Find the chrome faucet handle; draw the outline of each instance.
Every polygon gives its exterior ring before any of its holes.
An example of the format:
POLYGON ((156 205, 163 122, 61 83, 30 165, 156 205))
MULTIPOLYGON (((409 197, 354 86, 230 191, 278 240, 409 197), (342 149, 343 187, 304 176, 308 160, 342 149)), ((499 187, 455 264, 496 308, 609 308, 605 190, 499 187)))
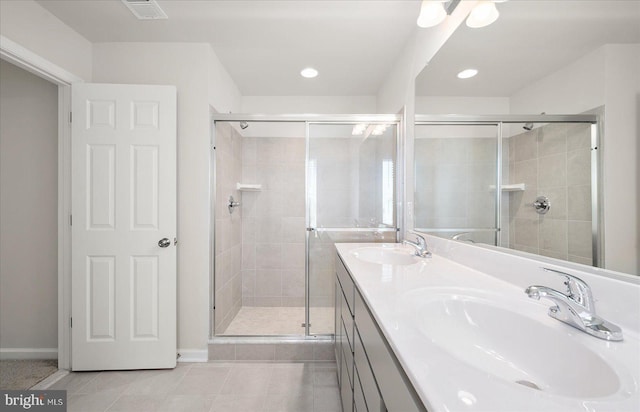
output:
POLYGON ((548 315, 598 338, 611 341, 623 341, 623 335, 620 327, 600 317, 596 314, 594 302, 590 287, 584 281, 577 277, 558 270, 543 267, 543 271, 552 272, 565 277, 565 283, 568 292, 564 293, 544 286, 531 285, 524 291, 529 297, 537 300, 544 298, 551 300, 555 305, 549 308, 548 315))
POLYGON ((428 249, 426 241, 422 236, 416 234, 416 242, 412 242, 408 240, 403 240, 402 244, 406 244, 412 246, 416 249, 415 255, 424 258, 428 258, 432 256, 431 252, 428 249))
POLYGON ((566 295, 573 301, 584 308, 587 312, 595 312, 595 306, 592 293, 590 288, 586 282, 579 278, 570 274, 554 269, 543 267, 542 269, 547 272, 551 272, 565 277, 564 285, 567 287, 566 295))

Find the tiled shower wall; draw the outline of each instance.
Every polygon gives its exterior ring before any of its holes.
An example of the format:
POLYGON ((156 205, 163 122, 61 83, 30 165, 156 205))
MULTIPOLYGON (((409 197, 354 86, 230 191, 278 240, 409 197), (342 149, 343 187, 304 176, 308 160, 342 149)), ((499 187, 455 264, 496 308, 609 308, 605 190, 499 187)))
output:
POLYGON ((242 201, 240 194, 236 189, 236 183, 241 181, 242 169, 243 137, 228 123, 216 123, 216 186, 215 265, 215 323, 217 332, 224 331, 242 306, 242 282, 241 269, 242 247, 242 208, 235 208, 233 213, 229 213, 228 204, 230 194, 237 201, 242 201))
POLYGON ((267 138, 245 137, 243 141, 242 154, 242 177, 238 182, 263 185, 260 192, 242 192, 242 305, 247 306, 304 306, 305 301, 305 140, 303 135, 299 138, 267 138))
POLYGON ((592 261, 591 171, 590 124, 549 124, 509 138, 510 159, 509 164, 511 183, 525 183, 527 189, 523 192, 510 192, 510 248, 560 259, 591 265, 592 261), (549 198, 551 205, 549 212, 543 215, 537 214, 532 204, 540 194, 549 198))

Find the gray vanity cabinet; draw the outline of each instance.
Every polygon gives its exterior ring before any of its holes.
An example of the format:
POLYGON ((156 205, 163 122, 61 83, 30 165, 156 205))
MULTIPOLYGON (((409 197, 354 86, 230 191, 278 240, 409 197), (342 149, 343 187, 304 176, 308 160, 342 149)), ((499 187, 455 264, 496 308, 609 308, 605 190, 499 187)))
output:
POLYGON ((354 283, 351 276, 338 255, 336 262, 336 338, 335 349, 338 362, 338 376, 343 407, 344 412, 350 411, 367 412, 426 411, 388 345, 354 283))
POLYGON ((338 366, 338 376, 343 412, 349 412, 353 411, 353 384, 354 380, 353 371, 353 323, 354 285, 343 265, 342 270, 337 272, 336 281, 336 310, 335 314, 336 322, 336 337, 335 346, 336 358, 338 366))

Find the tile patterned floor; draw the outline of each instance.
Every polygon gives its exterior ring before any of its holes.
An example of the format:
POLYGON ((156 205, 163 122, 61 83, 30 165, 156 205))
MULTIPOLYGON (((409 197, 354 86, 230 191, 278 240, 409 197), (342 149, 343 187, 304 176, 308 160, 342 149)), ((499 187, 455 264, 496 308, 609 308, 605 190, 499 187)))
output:
POLYGON ((72 372, 50 388, 67 390, 68 412, 115 412, 119 411, 152 412, 168 411, 175 412, 259 412, 263 411, 296 412, 341 412, 335 363, 213 363, 179 364, 174 370, 144 371, 72 372))
MULTIPOLYGON (((262 336, 275 335, 304 335, 304 328, 301 326, 305 319, 305 307, 257 307, 243 306, 231 322, 222 335, 247 336, 258 335, 262 336)), ((310 314, 312 334, 332 334, 334 327, 334 307, 313 307, 310 314)))

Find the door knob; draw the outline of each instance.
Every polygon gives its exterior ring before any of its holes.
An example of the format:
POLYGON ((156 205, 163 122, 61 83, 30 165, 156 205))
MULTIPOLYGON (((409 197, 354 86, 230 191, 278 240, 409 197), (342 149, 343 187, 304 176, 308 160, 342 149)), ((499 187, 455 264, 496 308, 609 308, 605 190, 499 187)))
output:
POLYGON ((167 238, 162 238, 162 239, 158 241, 158 246, 162 248, 166 248, 167 247, 171 244, 170 240, 167 238))

